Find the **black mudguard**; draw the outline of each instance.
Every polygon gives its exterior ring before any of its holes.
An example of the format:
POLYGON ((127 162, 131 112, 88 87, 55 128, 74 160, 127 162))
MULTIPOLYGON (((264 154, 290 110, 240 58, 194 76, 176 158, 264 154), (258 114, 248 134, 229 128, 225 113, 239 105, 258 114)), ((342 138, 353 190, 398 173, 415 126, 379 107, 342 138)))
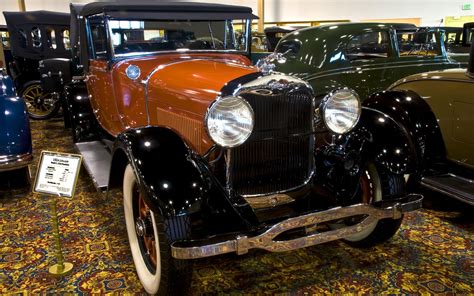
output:
POLYGON ((145 127, 126 131, 118 136, 114 145, 109 188, 117 187, 121 184, 124 168, 128 162, 132 165, 142 189, 146 191, 145 198, 148 205, 155 211, 168 218, 183 215, 189 215, 195 221, 206 224, 206 227, 198 227, 207 235, 219 233, 219 228, 226 232, 248 230, 251 222, 257 221, 255 215, 248 205, 235 203, 229 196, 207 168, 207 164, 199 155, 195 154, 177 134, 168 128, 158 127, 145 127))
POLYGON ((388 115, 379 110, 363 107, 360 119, 355 128, 349 133, 342 135, 332 135, 331 143, 320 145, 316 151, 316 160, 318 177, 316 181, 321 185, 330 190, 335 197, 338 204, 353 203, 352 199, 359 188, 360 177, 368 163, 373 163, 395 174, 409 174, 416 171, 417 155, 415 145, 408 130, 388 115))
POLYGON ((418 158, 416 151, 416 146, 412 138, 408 129, 390 116, 378 110, 365 107, 363 107, 361 117, 356 129, 353 134, 359 135, 355 138, 363 136, 365 140, 364 148, 361 151, 363 159, 368 160, 372 160, 376 163, 384 167, 394 174, 407 174, 415 171, 418 158))
POLYGON ((419 95, 412 91, 384 91, 373 94, 362 103, 364 107, 380 111, 384 113, 397 122, 399 126, 403 127, 413 143, 417 154, 417 161, 416 165, 418 170, 425 166, 426 163, 445 156, 446 152, 440 129, 435 116, 430 107, 419 95))

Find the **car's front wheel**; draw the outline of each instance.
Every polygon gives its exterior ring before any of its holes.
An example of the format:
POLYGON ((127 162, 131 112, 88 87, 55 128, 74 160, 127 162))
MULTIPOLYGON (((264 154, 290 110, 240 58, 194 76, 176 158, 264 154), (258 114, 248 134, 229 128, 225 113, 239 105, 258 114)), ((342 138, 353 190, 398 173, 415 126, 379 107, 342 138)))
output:
MULTIPOLYGON (((355 202, 370 204, 377 201, 394 199, 403 196, 405 189, 405 181, 403 175, 396 175, 371 163, 366 166, 362 174, 359 181, 358 191, 355 196, 355 202)), ((400 227, 402 222, 402 218, 398 219, 383 219, 373 223, 360 232, 345 238, 347 243, 355 247, 369 247, 385 241, 394 236, 400 227)), ((360 218, 355 217, 331 225, 332 228, 340 228, 360 222, 360 218)))
POLYGON ((190 261, 179 260, 172 258, 170 245, 174 241, 183 238, 182 235, 187 233, 186 228, 187 223, 182 223, 184 218, 178 217, 170 219, 165 219, 158 213, 153 212, 146 203, 141 189, 136 179, 135 174, 131 165, 127 165, 124 175, 123 184, 123 197, 124 209, 127 232, 133 259, 136 268, 137 274, 146 292, 150 294, 167 295, 178 295, 185 294, 190 284, 191 270, 190 261), (175 235, 181 233, 181 238, 175 235))

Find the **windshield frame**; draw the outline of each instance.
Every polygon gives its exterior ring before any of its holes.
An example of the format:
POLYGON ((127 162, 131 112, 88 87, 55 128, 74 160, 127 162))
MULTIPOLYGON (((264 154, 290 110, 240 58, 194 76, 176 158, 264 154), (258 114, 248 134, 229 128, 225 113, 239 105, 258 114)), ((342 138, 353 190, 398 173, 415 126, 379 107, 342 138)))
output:
MULTIPOLYGON (((143 52, 135 52, 119 54, 115 54, 114 46, 113 41, 113 34, 112 29, 110 25, 110 21, 120 21, 126 19, 117 18, 113 18, 107 15, 100 14, 104 16, 104 20, 106 28, 108 41, 109 58, 112 60, 124 59, 134 57, 146 56, 160 54, 168 54, 173 53, 177 54, 198 53, 223 53, 240 54, 250 56, 251 47, 250 42, 251 19, 237 19, 245 21, 245 34, 243 39, 246 43, 246 50, 226 49, 183 49, 155 51, 143 52)), ((127 21, 162 21, 162 19, 127 19, 127 21)), ((180 21, 193 21, 193 19, 188 19, 186 20, 177 20, 180 21)), ((234 19, 230 19, 228 20, 221 20, 224 21, 234 21, 234 19)), ((87 23, 88 31, 90 30, 88 22, 87 23)), ((90 36, 87 41, 91 42, 90 36)), ((194 20, 197 21, 204 21, 202 20, 194 20)))

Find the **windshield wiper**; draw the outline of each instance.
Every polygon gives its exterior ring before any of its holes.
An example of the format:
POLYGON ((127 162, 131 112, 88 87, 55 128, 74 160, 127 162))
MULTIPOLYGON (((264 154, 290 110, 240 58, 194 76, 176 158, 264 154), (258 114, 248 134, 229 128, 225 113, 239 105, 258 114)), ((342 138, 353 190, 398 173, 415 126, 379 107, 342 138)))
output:
POLYGON ((213 35, 212 26, 211 28, 211 23, 209 20, 208 24, 210 35, 212 43, 213 49, 216 49, 215 43, 213 35))

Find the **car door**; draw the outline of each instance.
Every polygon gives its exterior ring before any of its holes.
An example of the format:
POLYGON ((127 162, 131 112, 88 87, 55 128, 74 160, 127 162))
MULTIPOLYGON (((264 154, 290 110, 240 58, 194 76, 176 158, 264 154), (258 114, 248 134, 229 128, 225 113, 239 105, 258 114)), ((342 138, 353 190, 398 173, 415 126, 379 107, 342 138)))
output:
POLYGON ((459 90, 454 92, 449 97, 451 101, 450 105, 452 112, 452 117, 451 138, 446 145, 448 157, 456 162, 470 166, 474 168, 474 132, 473 130, 474 120, 473 116, 474 112, 474 101, 472 95, 474 92, 474 79, 464 82, 452 82, 453 89, 459 90))
POLYGON ((122 125, 116 104, 113 84, 112 73, 110 65, 110 46, 108 41, 107 26, 103 16, 96 16, 88 19, 89 32, 88 40, 90 45, 89 64, 88 71, 86 77, 86 82, 90 98, 91 104, 97 119, 103 128, 112 135, 116 135, 122 131, 122 125))

